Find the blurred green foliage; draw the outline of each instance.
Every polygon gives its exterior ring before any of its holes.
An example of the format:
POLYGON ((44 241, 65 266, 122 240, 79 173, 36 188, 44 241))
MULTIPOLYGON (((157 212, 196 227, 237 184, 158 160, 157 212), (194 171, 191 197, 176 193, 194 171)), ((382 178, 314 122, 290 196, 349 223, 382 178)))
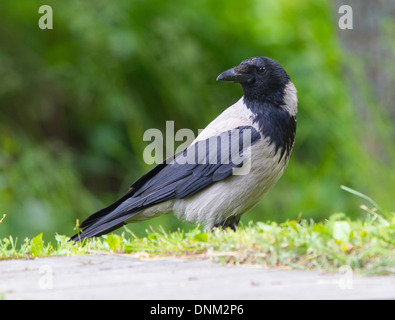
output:
MULTIPOLYGON (((395 156, 393 123, 379 103, 369 95, 369 86, 357 57, 346 54, 341 48, 338 37, 337 12, 329 0, 267 0, 165 1, 161 0, 77 1, 21 1, 1 0, 0 7, 0 214, 8 214, 0 227, 0 238, 12 234, 21 238, 42 232, 72 234, 76 219, 81 219, 115 200, 125 192, 130 184, 149 168, 143 161, 142 154, 147 143, 142 140, 144 131, 150 128, 165 129, 165 120, 175 120, 175 129, 190 128, 196 130, 204 127, 223 110, 242 96, 241 88, 231 84, 215 83, 216 75, 247 58, 260 55, 271 57, 283 65, 298 88, 299 106, 297 138, 293 156, 283 178, 262 202, 242 220, 282 220, 299 216, 321 219, 339 211, 355 217, 359 214, 359 201, 340 189, 339 185, 346 185, 370 195, 385 207, 393 205, 395 178, 393 167, 395 156), (366 124, 359 108, 351 98, 349 81, 354 83, 353 90, 360 90, 369 102, 369 135, 381 151, 364 142, 366 124), (40 30, 38 26, 38 8, 44 4, 51 4, 54 14, 54 30, 40 30)), ((143 232, 148 224, 160 224, 169 229, 185 225, 170 215, 159 219, 129 227, 136 233, 143 232)), ((388 38, 393 34, 393 25, 386 24, 388 38)))

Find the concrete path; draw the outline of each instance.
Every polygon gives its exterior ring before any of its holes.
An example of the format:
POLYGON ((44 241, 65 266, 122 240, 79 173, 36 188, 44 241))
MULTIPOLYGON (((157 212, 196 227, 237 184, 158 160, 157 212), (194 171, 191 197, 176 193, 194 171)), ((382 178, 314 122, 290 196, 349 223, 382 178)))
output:
POLYGON ((268 270, 260 268, 223 266, 205 261, 190 261, 175 259, 141 260, 126 256, 100 255, 43 258, 31 260, 14 260, 0 261, 0 298, 5 299, 188 299, 333 299, 395 299, 395 276, 373 277, 360 277, 352 274, 352 270, 345 268, 340 274, 321 274, 317 272, 268 270))

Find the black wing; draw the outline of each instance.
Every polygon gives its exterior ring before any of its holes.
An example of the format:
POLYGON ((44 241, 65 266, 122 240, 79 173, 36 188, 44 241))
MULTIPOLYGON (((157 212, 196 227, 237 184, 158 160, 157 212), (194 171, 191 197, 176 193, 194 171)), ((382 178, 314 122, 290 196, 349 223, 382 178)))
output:
POLYGON ((243 165, 243 152, 249 147, 260 139, 260 134, 252 126, 243 126, 195 143, 177 155, 156 166, 135 182, 128 193, 112 205, 88 217, 81 225, 83 232, 72 237, 71 240, 77 240, 101 235, 112 231, 124 225, 126 220, 144 209, 159 203, 174 199, 183 199, 196 193, 216 182, 224 179, 232 175, 234 169, 243 165))

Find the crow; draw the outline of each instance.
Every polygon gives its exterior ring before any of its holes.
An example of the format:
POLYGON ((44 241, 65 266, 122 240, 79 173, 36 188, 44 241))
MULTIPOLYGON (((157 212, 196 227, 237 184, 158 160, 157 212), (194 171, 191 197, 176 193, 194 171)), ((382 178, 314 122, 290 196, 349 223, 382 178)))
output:
POLYGON ((116 202, 88 217, 80 226, 81 232, 71 237, 72 242, 106 234, 127 224, 146 220, 164 214, 173 212, 178 218, 203 225, 206 230, 217 227, 236 229, 242 215, 256 205, 282 175, 289 161, 294 144, 296 131, 297 95, 296 89, 289 76, 279 63, 267 57, 255 57, 243 61, 237 66, 222 73, 217 77, 218 81, 236 82, 240 84, 243 90, 243 96, 234 104, 228 108, 209 124, 198 136, 188 148, 157 165, 132 184, 128 192, 116 202))

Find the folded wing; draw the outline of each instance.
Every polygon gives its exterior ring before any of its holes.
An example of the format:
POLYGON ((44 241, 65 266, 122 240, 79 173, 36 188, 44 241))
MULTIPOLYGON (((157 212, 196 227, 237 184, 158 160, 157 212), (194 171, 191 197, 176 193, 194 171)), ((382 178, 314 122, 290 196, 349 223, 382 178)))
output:
POLYGON ((252 126, 242 126, 207 139, 196 142, 182 152, 156 166, 135 182, 131 187, 128 193, 112 205, 88 217, 81 225, 82 233, 74 235, 71 240, 76 241, 108 233, 124 225, 125 221, 147 208, 172 199, 182 199, 192 195, 206 188, 215 182, 225 179, 230 176, 235 168, 242 166, 246 156, 246 151, 262 137, 252 126))

